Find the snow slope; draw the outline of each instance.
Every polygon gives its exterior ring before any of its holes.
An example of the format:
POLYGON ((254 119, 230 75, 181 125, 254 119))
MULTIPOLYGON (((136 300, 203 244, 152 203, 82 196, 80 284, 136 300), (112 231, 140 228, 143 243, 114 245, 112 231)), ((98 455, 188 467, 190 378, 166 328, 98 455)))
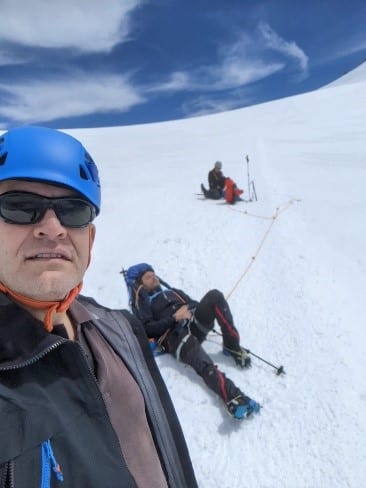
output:
POLYGON ((227 295, 244 345, 276 365, 284 365, 287 375, 277 377, 272 368, 254 358, 250 371, 240 371, 222 354, 219 337, 214 334, 204 346, 218 365, 248 394, 264 405, 261 414, 250 420, 238 422, 230 418, 220 402, 205 386, 193 371, 166 355, 156 358, 172 396, 184 430, 200 486, 204 488, 248 487, 253 488, 319 488, 362 487, 366 478, 366 362, 364 349, 366 341, 365 317, 366 181, 366 76, 355 83, 343 83, 306 94, 244 109, 200 118, 148 125, 69 131, 84 142, 100 166, 103 186, 103 210, 97 221, 97 238, 83 292, 112 307, 127 307, 127 295, 119 270, 143 260, 152 263, 158 273, 173 285, 183 288, 195 298, 200 298, 210 288, 217 287, 227 295), (223 160, 223 171, 247 189, 247 154, 259 201, 232 207, 212 201, 200 201, 196 195, 215 159, 223 160))
POLYGON ((365 61, 359 65, 354 69, 348 72, 342 76, 331 83, 327 85, 328 87, 333 86, 338 86, 344 84, 356 83, 365 81, 366 75, 366 58, 365 61))

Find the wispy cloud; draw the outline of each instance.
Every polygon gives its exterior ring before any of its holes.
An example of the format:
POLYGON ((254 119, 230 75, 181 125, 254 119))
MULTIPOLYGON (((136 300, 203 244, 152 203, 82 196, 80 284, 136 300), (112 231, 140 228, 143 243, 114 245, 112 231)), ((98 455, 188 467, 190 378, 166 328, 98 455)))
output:
POLYGON ((295 60, 301 76, 306 76, 308 68, 308 57, 305 53, 296 43, 285 41, 267 24, 261 22, 252 34, 246 33, 240 33, 236 41, 228 45, 220 46, 218 50, 218 60, 216 64, 208 66, 203 66, 187 71, 174 72, 167 81, 151 86, 148 90, 152 92, 170 92, 186 90, 193 91, 210 92, 236 89, 266 78, 286 68, 290 62, 295 60), (277 52, 276 58, 269 59, 269 53, 277 52))
POLYGON ((236 41, 231 44, 218 47, 218 62, 214 65, 200 67, 189 72, 177 72, 172 75, 171 80, 154 88, 157 91, 187 90, 205 93, 205 95, 198 95, 182 106, 182 110, 186 115, 193 116, 201 115, 233 109, 250 104, 252 100, 247 93, 243 93, 243 88, 255 82, 266 78, 286 68, 291 62, 295 61, 301 77, 307 76, 309 58, 305 53, 296 43, 287 41, 280 37, 268 24, 260 23, 252 33, 240 33, 236 41), (206 93, 217 93, 226 91, 222 96, 211 96, 206 93), (277 53, 276 59, 269 56, 273 52, 277 53))
POLYGON ((267 47, 272 50, 282 54, 297 61, 302 71, 306 73, 308 69, 308 65, 309 59, 305 53, 295 42, 291 41, 286 41, 275 32, 267 23, 261 22, 258 27, 258 29, 264 40, 267 47))
POLYGON ((228 57, 219 65, 198 70, 198 79, 203 76, 206 76, 207 84, 204 88, 219 91, 241 87, 267 77, 283 69, 284 65, 283 63, 266 63, 260 60, 253 60, 249 58, 244 58, 228 57))
POLYGON ((48 121, 62 118, 107 112, 121 112, 129 110, 133 106, 144 102, 144 98, 130 83, 127 77, 115 76, 105 76, 78 74, 73 72, 71 76, 55 80, 37 80, 14 83, 10 86, 0 84, 0 90, 9 95, 6 99, 12 101, 0 106, 0 117, 22 123, 33 123, 39 121, 48 121))
POLYGON ((9 52, 2 50, 0 50, 0 67, 3 66, 7 66, 23 64, 29 62, 30 62, 31 58, 30 57, 22 56, 14 54, 10 54, 9 52))
POLYGON ((56 48, 71 48, 85 52, 107 52, 128 36, 130 28, 130 13, 142 4, 146 0, 110 0, 106 3, 99 0, 54 0, 50 1, 38 0, 28 0, 21 3, 10 0, 1 0, 1 19, 0 40, 31 47, 56 48))
POLYGON ((327 60, 332 60, 344 57, 352 54, 359 53, 364 53, 364 59, 366 59, 366 39, 363 35, 362 39, 358 36, 351 39, 347 42, 342 44, 342 45, 337 47, 330 53, 328 53, 327 60))
POLYGON ((193 91, 220 91, 234 89, 241 87, 267 77, 283 69, 285 64, 281 62, 266 62, 259 59, 255 59, 243 52, 236 54, 231 51, 216 64, 211 66, 204 66, 185 72, 181 71, 172 73, 167 81, 150 86, 146 91, 155 92, 161 92, 165 91, 170 92, 186 90, 193 91))
POLYGON ((145 92, 175 92, 184 90, 188 90, 193 88, 194 83, 191 74, 187 72, 177 71, 172 73, 169 77, 167 81, 160 82, 156 84, 153 84, 145 88, 145 92))
POLYGON ((236 92, 224 97, 212 97, 205 95, 201 95, 192 99, 188 102, 184 103, 181 108, 183 113, 187 116, 191 117, 207 115, 209 114, 222 112, 239 108, 251 104, 253 99, 252 96, 240 90, 240 93, 236 92))
MULTIPOLYGON (((62 61, 57 66, 58 76, 42 77, 29 69, 25 76, 0 81, 0 95, 6 93, 6 102, 0 105, 0 117, 20 123, 52 120, 101 113, 126 111, 160 93, 193 92, 194 100, 183 108, 187 113, 190 109, 192 115, 232 109, 247 104, 244 97, 238 97, 239 91, 250 84, 268 77, 285 69, 291 61, 303 73, 307 71, 308 57, 295 43, 284 40, 267 24, 261 23, 251 31, 238 33, 236 40, 228 44, 219 43, 215 59, 211 64, 196 66, 190 70, 172 72, 163 79, 161 73, 159 82, 148 85, 138 82, 140 67, 131 62, 131 68, 136 76, 133 84, 129 74, 111 75, 103 70, 103 65, 97 66, 95 72, 67 71, 62 61)), ((67 49, 68 60, 73 61, 74 54, 107 53, 115 46, 132 36, 131 13, 150 0, 108 0, 107 6, 98 0, 56 0, 47 2, 43 0, 27 0, 21 8, 12 0, 1 0, 1 12, 0 41, 4 46, 0 52, 0 66, 29 62, 24 52, 36 56, 38 51, 32 51, 32 48, 48 48, 52 54, 52 49, 67 49)))

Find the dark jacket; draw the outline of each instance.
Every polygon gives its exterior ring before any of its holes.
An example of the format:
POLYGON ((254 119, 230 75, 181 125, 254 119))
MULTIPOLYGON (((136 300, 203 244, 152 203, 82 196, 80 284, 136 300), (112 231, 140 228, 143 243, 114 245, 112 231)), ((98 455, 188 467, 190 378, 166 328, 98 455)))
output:
POLYGON ((148 337, 155 338, 159 338, 165 332, 177 324, 173 315, 181 306, 186 304, 190 310, 195 309, 198 303, 181 290, 173 288, 165 288, 164 286, 158 288, 149 295, 142 289, 137 311, 137 315, 143 323, 148 337))
MULTIPOLYGON (((50 445, 55 457, 49 456, 50 464, 57 463, 61 466, 64 482, 60 485, 51 469, 51 487, 119 488, 136 486, 124 461, 115 431, 112 426, 97 382, 78 343, 45 331, 42 323, 0 293, 0 487, 37 488, 41 486, 41 468, 45 468, 45 462, 41 455, 41 446, 45 449, 43 453, 46 458, 50 445)), ((92 300, 81 296, 77 298, 93 316, 92 325, 97 328, 116 353, 121 357, 138 384, 145 399, 148 419, 161 462, 170 487, 176 488, 197 486, 184 438, 171 401, 154 359, 150 351, 142 325, 127 312, 104 308, 92 300)))
POLYGON ((225 187, 225 181, 226 179, 221 171, 215 171, 215 169, 211 169, 208 174, 208 178, 209 188, 212 190, 217 190, 222 191, 225 187))

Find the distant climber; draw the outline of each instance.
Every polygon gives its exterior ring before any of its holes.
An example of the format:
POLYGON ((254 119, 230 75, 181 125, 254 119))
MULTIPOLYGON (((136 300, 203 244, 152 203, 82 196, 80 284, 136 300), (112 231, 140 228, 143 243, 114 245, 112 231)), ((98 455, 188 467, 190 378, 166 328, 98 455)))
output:
POLYGON ((206 198, 219 199, 223 198, 224 194, 223 193, 225 185, 225 177, 222 172, 222 161, 216 161, 213 168, 209 171, 208 176, 209 189, 206 189, 202 183, 201 189, 206 198))
POLYGON ((222 169, 222 161, 216 161, 213 169, 210 170, 208 174, 209 189, 206 189, 202 183, 201 188, 202 192, 206 198, 217 200, 225 198, 226 202, 230 204, 234 204, 238 201, 242 200, 241 195, 243 194, 243 190, 238 188, 235 182, 231 178, 223 176, 222 169))

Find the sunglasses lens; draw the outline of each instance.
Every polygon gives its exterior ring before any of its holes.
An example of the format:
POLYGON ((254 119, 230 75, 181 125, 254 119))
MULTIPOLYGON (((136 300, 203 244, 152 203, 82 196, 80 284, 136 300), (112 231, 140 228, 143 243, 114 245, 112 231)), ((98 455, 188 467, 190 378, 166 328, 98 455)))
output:
POLYGON ((95 212, 92 206, 82 200, 74 199, 66 199, 64 200, 58 200, 55 206, 55 210, 56 214, 62 225, 69 227, 83 227, 87 225, 92 221, 95 216, 95 212))
POLYGON ((55 212, 62 226, 78 228, 86 226, 95 218, 95 210, 93 206, 87 202, 81 199, 65 197, 61 198, 50 198, 28 193, 14 192, 0 195, 0 215, 6 222, 21 225, 32 224, 40 222, 44 216, 48 208, 52 208, 55 212))
POLYGON ((8 194, 0 197, 0 215, 7 222, 19 224, 31 224, 37 222, 45 212, 42 206, 37 206, 32 196, 20 196, 16 194, 8 194))

